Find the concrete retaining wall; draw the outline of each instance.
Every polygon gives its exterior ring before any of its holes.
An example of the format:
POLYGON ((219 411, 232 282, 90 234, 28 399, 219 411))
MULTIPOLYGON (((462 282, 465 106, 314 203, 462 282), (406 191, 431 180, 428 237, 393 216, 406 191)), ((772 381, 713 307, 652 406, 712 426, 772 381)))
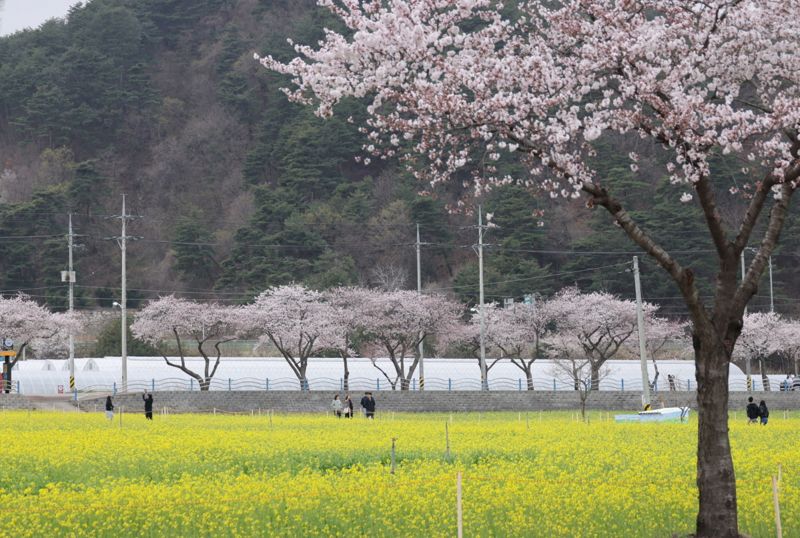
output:
POLYGON ((0 409, 6 410, 27 409, 33 409, 34 407, 30 401, 22 395, 16 394, 10 394, 0 393, 0 409))
MULTIPOLYGON (((579 409, 580 404, 579 395, 574 392, 561 391, 457 392, 432 391, 426 392, 373 391, 378 413, 382 411, 413 412, 437 412, 555 410, 579 409)), ((160 412, 165 407, 171 412, 211 412, 215 410, 227 412, 242 412, 274 410, 280 412, 321 412, 329 410, 334 392, 264 391, 213 391, 209 392, 154 392, 154 412, 160 412)), ((639 410, 641 403, 641 393, 600 391, 590 394, 587 403, 587 408, 602 410, 639 410)), ((800 392, 755 394, 756 402, 763 397, 772 410, 800 409, 800 392)), ((654 398, 654 407, 689 406, 695 408, 695 392, 664 392, 654 398)), ((137 412, 144 411, 141 393, 114 396, 114 406, 137 412)), ((103 410, 105 396, 82 399, 78 404, 82 410, 103 410)), ((730 410, 744 410, 749 393, 737 392, 730 395, 729 406, 730 410)), ((359 412, 359 401, 364 393, 352 393, 355 409, 359 412)))

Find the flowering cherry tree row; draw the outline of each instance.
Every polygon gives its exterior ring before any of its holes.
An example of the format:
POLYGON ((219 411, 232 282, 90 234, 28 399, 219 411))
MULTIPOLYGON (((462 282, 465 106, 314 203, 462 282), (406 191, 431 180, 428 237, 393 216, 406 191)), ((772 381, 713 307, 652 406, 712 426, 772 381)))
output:
MULTIPOLYGON (((309 358, 323 354, 334 354, 342 358, 345 388, 349 379, 348 359, 358 353, 368 357, 393 389, 408 390, 419 366, 419 343, 425 341, 429 353, 443 354, 449 347, 459 346, 478 358, 480 343, 480 311, 465 321, 465 306, 443 296, 406 291, 389 292, 353 287, 336 288, 325 292, 313 291, 298 284, 272 288, 258 295, 250 305, 240 306, 202 304, 170 296, 153 301, 137 314, 131 330, 137 337, 157 346, 163 339, 175 339, 180 356, 179 362, 164 355, 165 362, 198 380, 202 389, 207 390, 220 361, 220 344, 235 338, 256 338, 262 347, 276 349, 286 361, 303 389, 308 389, 309 358), (204 372, 194 372, 186 366, 185 355, 187 341, 206 359, 204 372), (379 363, 377 357, 388 358, 388 367, 379 363)), ((551 298, 538 301, 536 306, 517 304, 510 308, 484 305, 485 341, 488 351, 487 371, 501 359, 507 359, 525 374, 529 391, 534 389, 532 370, 536 359, 572 355, 571 348, 586 358, 594 389, 598 388, 600 368, 626 345, 636 330, 636 304, 602 292, 580 293, 576 288, 566 288, 551 298)), ((682 325, 655 317, 656 307, 645 303, 646 322, 655 329, 648 343, 655 352, 668 340, 686 336, 682 325)))

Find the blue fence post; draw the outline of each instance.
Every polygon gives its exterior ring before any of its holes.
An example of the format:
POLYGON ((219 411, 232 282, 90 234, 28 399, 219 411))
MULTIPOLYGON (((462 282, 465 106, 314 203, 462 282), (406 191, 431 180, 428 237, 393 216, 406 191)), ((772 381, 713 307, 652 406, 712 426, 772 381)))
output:
POLYGON ((228 378, 228 390, 230 391, 232 390, 231 386, 232 382, 231 383, 231 378, 228 378))
POLYGON ((553 378, 553 390, 556 391, 557 389, 556 380, 557 379, 553 378))
POLYGON ((380 380, 378 377, 376 380, 376 390, 380 390, 380 380))
MULTIPOLYGON (((20 382, 18 379, 16 382, 17 388, 16 386, 17 392, 19 395, 20 393, 20 382)), ((76 390, 76 394, 77 396, 77 392, 76 390)), ((77 400, 77 397, 76 398, 77 400)))
POLYGON ((620 381, 621 387, 621 391, 624 391, 624 379, 621 379, 620 381))
POLYGON ((155 392, 155 382, 154 378, 151 378, 151 392, 155 392))
POLYGON ((691 379, 687 379, 687 390, 690 391, 691 389, 691 379))
POLYGON ((518 378, 518 390, 521 391, 522 391, 522 383, 521 378, 518 378))
POLYGON ((269 378, 266 378, 266 391, 267 391, 271 390, 269 388, 269 378))
MULTIPOLYGON (((74 401, 78 401, 78 393, 77 388, 75 389, 73 389, 73 397, 74 401)), ((17 381, 18 386, 17 387, 17 391, 19 394, 19 381, 17 381)))
POLYGON ((452 379, 450 378, 448 378, 448 391, 452 391, 452 379))
POLYGON ((192 391, 193 391, 193 378, 190 378, 190 385, 189 390, 192 391))
POLYGON ((416 389, 416 379, 414 378, 412 378, 412 390, 415 391, 416 389))
POLYGON ((117 391, 116 384, 116 382, 114 382, 112 388, 112 394, 116 395, 117 391))
POLYGON ((340 391, 343 391, 344 390, 343 383, 343 378, 340 378, 340 391))

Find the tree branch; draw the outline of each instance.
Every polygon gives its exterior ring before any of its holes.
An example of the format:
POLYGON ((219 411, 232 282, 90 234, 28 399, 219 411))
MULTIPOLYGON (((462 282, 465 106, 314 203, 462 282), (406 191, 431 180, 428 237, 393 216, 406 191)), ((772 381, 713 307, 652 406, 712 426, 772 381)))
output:
POLYGON ((700 299, 699 292, 695 284, 693 271, 684 268, 640 228, 617 200, 611 196, 605 188, 590 182, 584 182, 582 190, 592 196, 589 203, 605 207, 632 240, 649 255, 656 260, 659 264, 673 279, 677 283, 680 290, 694 319, 699 320, 707 318, 705 308, 700 299))
POLYGON ((715 197, 708 177, 702 176, 695 185, 695 189, 697 193, 703 213, 715 247, 720 258, 727 258, 730 254, 730 247, 717 206, 715 197))
POLYGON ((734 242, 734 256, 739 256, 748 243, 753 229, 762 211, 767 198, 771 192, 771 188, 776 184, 775 178, 771 174, 757 184, 756 191, 751 199, 747 210, 741 224, 734 242))
POLYGON ((736 291, 733 300, 734 313, 743 310, 750 298, 756 293, 758 281, 765 268, 769 258, 777 243, 787 215, 789 202, 794 191, 791 180, 786 180, 781 186, 781 195, 771 209, 767 228, 758 251, 742 283, 736 291))

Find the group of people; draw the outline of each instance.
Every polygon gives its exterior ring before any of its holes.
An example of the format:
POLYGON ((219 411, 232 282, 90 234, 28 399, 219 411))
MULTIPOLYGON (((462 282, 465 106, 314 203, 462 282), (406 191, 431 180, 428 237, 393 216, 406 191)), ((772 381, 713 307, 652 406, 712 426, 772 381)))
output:
MULTIPOLYGON (((142 396, 144 404, 145 417, 149 420, 153 420, 153 397, 152 393, 149 394, 145 392, 142 396)), ((114 405, 111 396, 108 395, 105 404, 105 410, 106 416, 109 421, 113 420, 114 416, 114 405)))
POLYGON ((754 403, 753 397, 748 397, 748 404, 746 408, 746 412, 749 424, 761 423, 763 425, 767 424, 769 415, 769 411, 764 400, 761 400, 758 405, 754 403))
MULTIPOLYGON (((334 398, 331 404, 332 411, 337 418, 341 418, 343 415, 347 418, 352 418, 354 411, 354 406, 351 398, 348 392, 345 396, 344 401, 340 400, 339 394, 334 395, 334 398)), ((366 418, 374 419, 376 405, 375 400, 371 392, 366 392, 359 403, 364 412, 366 418)))

